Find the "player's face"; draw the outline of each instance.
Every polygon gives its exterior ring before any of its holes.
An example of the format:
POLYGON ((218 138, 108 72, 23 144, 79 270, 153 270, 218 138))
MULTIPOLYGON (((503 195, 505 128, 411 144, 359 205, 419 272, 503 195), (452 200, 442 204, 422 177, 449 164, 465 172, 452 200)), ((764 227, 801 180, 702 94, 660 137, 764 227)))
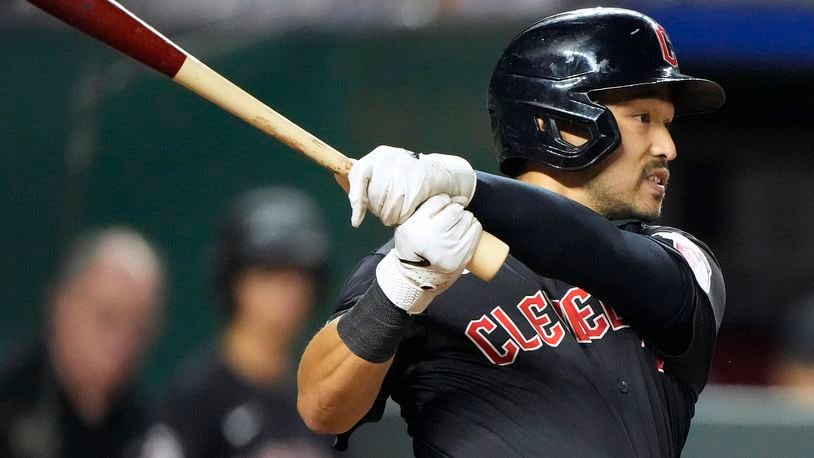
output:
POLYGON ((101 259, 83 275, 62 290, 55 306, 54 339, 59 350, 56 355, 62 370, 69 372, 65 375, 103 393, 113 391, 127 382, 134 372, 156 333, 160 314, 161 283, 157 272, 147 267, 139 268, 130 261, 116 257, 103 255, 101 259))
POLYGON ((653 93, 628 99, 613 98, 605 103, 614 116, 621 134, 622 141, 618 149, 598 164, 594 178, 587 183, 586 189, 593 208, 611 219, 637 218, 648 222, 660 217, 662 205, 669 179, 668 163, 677 157, 676 148, 668 128, 674 117, 674 107, 666 87, 653 93))
POLYGON ((238 309, 236 319, 262 330, 271 338, 287 344, 297 337, 307 321, 315 303, 316 279, 307 272, 294 268, 248 268, 239 275, 235 284, 235 297, 238 309))

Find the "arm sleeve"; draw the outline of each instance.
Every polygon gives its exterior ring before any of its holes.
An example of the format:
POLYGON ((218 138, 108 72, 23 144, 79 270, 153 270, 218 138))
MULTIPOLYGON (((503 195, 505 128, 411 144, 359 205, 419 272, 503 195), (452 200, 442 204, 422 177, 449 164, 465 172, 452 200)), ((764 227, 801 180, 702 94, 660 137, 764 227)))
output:
POLYGON ((514 256, 540 275, 559 279, 584 289, 599 297, 618 312, 638 331, 651 340, 659 350, 669 354, 679 353, 686 349, 692 334, 691 329, 696 296, 696 285, 693 273, 685 261, 652 237, 619 229, 613 222, 578 203, 553 192, 515 180, 479 172, 475 195, 468 208, 478 217, 484 228, 508 243, 514 256))
POLYGON ((643 232, 665 246, 668 252, 686 264, 692 271, 696 286, 695 300, 690 308, 691 320, 690 342, 681 353, 665 354, 665 362, 676 376, 693 389, 696 395, 701 392, 706 383, 711 365, 717 334, 724 313, 726 298, 724 281, 718 261, 707 246, 689 234, 673 228, 650 226, 643 232))

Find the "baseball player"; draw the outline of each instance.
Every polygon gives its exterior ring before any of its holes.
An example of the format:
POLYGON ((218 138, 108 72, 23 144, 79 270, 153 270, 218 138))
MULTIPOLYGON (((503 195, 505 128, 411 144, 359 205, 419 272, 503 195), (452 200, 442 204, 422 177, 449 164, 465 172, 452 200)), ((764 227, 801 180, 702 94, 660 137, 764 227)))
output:
POLYGON ((236 201, 221 224, 212 260, 214 284, 225 323, 222 335, 216 345, 209 345, 185 362, 158 409, 157 419, 150 429, 141 453, 142 457, 193 457, 331 456, 330 439, 317 437, 306 428, 295 409, 296 395, 292 347, 307 323, 320 292, 328 247, 327 235, 317 207, 310 197, 291 187, 255 188, 236 201))
POLYGON ((668 126, 677 117, 718 109, 725 97, 718 84, 682 74, 666 31, 651 18, 626 9, 596 8, 567 12, 546 18, 515 36, 498 62, 489 86, 489 111, 501 169, 509 178, 474 172, 465 160, 456 156, 418 154, 382 146, 361 159, 350 172, 352 221, 358 225, 367 210, 396 228, 394 240, 363 259, 348 281, 336 307, 336 316, 313 338, 302 358, 298 375, 298 408, 307 425, 316 431, 339 434, 341 448, 356 425, 379 418, 388 395, 400 404, 417 456, 678 456, 683 448, 697 398, 706 382, 718 327, 724 310, 724 285, 718 264, 706 245, 681 230, 649 224, 659 215, 676 151, 668 126), (484 282, 464 271, 482 227, 508 242, 513 254, 490 283, 484 282))

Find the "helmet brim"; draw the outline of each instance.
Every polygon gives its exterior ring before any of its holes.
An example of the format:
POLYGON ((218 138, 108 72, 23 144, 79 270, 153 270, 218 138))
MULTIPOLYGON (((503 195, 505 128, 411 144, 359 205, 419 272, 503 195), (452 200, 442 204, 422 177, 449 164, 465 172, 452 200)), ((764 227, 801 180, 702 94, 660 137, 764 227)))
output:
POLYGON ((620 89, 665 85, 669 87, 675 110, 675 117, 706 113, 719 109, 725 101, 725 93, 722 87, 713 81, 689 76, 678 73, 674 73, 668 77, 657 78, 650 81, 632 84, 609 87, 591 91, 591 94, 609 92, 620 89))

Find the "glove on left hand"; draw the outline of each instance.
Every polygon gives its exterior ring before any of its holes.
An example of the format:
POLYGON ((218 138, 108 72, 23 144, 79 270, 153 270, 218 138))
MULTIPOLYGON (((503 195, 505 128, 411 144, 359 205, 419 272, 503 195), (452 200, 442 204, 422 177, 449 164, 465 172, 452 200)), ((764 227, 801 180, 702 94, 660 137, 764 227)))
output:
POLYGON ((448 194, 453 201, 466 207, 474 194, 476 177, 471 165, 464 159, 456 156, 440 154, 416 154, 404 149, 387 146, 379 146, 367 155, 356 161, 348 176, 350 187, 348 195, 352 209, 351 223, 355 228, 361 224, 368 209, 387 226, 404 223, 422 203, 432 196, 440 194, 448 194))

